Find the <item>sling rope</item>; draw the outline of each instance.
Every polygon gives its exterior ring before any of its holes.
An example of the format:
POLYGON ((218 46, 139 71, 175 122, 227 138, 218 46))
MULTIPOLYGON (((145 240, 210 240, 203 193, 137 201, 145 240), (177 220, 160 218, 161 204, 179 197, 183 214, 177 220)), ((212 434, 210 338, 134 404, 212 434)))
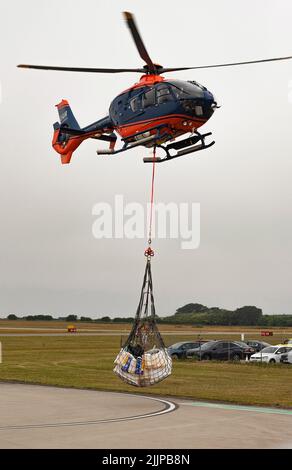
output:
POLYGON ((153 151, 153 155, 152 176, 151 184, 150 203, 150 216, 149 220, 148 241, 148 247, 145 251, 145 255, 148 259, 152 256, 154 256, 154 252, 151 247, 152 239, 152 227, 153 215, 154 195, 155 174, 156 153, 156 146, 154 146, 153 151))
POLYGON ((153 148, 153 159, 151 189, 150 200, 150 210, 148 238, 148 247, 144 253, 147 259, 141 292, 138 306, 131 331, 127 339, 123 345, 121 342, 121 349, 115 360, 114 373, 128 384, 140 387, 150 386, 163 380, 171 374, 172 368, 172 361, 168 353, 162 337, 157 326, 153 290, 153 286, 151 268, 151 258, 155 255, 151 247, 154 197, 155 172, 156 154, 156 147, 153 148))

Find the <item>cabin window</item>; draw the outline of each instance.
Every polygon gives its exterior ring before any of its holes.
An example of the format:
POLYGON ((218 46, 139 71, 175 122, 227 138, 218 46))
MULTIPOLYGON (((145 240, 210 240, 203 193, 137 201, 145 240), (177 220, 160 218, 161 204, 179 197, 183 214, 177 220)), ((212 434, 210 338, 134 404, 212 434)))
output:
POLYGON ((130 100, 130 104, 131 110, 134 112, 138 112, 136 111, 140 110, 141 106, 141 100, 140 96, 137 96, 130 100))
POLYGON ((142 107, 145 108, 150 107, 148 106, 153 106, 156 104, 155 93, 155 89, 153 88, 144 93, 142 97, 142 107))
POLYGON ((172 101, 173 99, 172 95, 169 88, 167 86, 163 85, 158 87, 157 88, 157 102, 158 104, 162 104, 169 101, 172 101))

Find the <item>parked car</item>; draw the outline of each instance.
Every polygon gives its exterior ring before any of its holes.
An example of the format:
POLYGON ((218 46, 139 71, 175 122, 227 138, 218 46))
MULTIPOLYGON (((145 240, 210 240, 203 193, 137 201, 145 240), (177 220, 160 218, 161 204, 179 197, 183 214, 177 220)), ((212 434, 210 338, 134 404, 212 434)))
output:
POLYGON ((288 350, 286 353, 281 354, 280 361, 282 363, 288 363, 292 364, 292 349, 291 347, 289 352, 288 350))
POLYGON ((240 360, 250 356, 256 351, 246 344, 240 341, 232 341, 214 340, 204 344, 199 348, 189 350, 187 353, 187 358, 196 358, 202 360, 209 360, 213 359, 218 360, 240 360))
POLYGON ((282 343, 285 344, 292 344, 292 338, 289 338, 287 339, 282 343))
POLYGON ((248 340, 244 342, 251 347, 257 352, 261 351, 264 348, 272 346, 270 344, 263 341, 253 340, 248 340))
POLYGON ((180 342, 172 345, 167 348, 168 354, 174 359, 185 359, 187 354, 188 350, 200 347, 200 343, 201 345, 206 343, 206 341, 202 340, 198 340, 196 341, 180 342))
POLYGON ((254 354, 250 357, 250 361, 253 362, 259 362, 276 363, 280 363, 282 354, 288 353, 288 352, 292 350, 292 344, 290 345, 282 345, 270 346, 261 350, 261 351, 254 354))

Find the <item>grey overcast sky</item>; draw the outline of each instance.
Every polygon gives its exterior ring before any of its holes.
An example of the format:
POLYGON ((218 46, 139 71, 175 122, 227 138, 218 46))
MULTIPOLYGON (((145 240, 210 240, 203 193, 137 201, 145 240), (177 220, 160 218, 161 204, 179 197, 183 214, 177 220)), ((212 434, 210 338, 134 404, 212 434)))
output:
MULTIPOLYGON (((70 165, 60 166, 58 155, 51 149, 52 125, 57 119, 55 104, 63 98, 68 99, 77 118, 83 126, 106 115, 111 99, 139 79, 136 74, 100 75, 21 70, 16 68, 17 63, 29 63, 70 66, 115 67, 138 67, 142 64, 121 14, 123 10, 133 11, 152 59, 166 66, 191 66, 213 63, 292 55, 292 4, 290 0, 204 0, 158 1, 44 0, 0 1, 0 76, 2 95, 0 110, 1 159, 0 188, 1 231, 0 236, 0 316, 45 313, 57 316, 71 313, 95 316, 130 316, 135 312, 144 268, 144 240, 95 239, 92 234, 92 205, 102 201, 113 203, 115 194, 122 194, 127 202, 147 203, 152 168, 142 163, 145 152, 141 148, 118 157, 96 157, 97 142, 85 141, 76 152, 70 165)), ((217 145, 193 157, 188 156, 157 168, 156 202, 197 202, 201 204, 201 244, 197 250, 181 250, 180 240, 156 240, 153 268, 157 314, 162 315, 172 314, 182 303, 195 302, 232 309, 244 305, 258 305, 266 313, 292 313, 291 273, 292 141, 292 61, 258 65, 171 73, 171 77, 197 80, 213 92, 221 105, 203 129, 212 132, 217 145)))

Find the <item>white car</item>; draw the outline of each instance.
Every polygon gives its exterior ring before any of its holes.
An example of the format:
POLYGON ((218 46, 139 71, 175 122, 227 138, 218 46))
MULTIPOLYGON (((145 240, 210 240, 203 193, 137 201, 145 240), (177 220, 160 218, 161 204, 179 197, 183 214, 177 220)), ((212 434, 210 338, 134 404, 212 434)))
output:
POLYGON ((263 349, 261 351, 251 355, 250 360, 252 362, 257 362, 276 363, 280 363, 281 361, 282 354, 286 354, 292 351, 292 344, 290 345, 280 345, 270 346, 263 349))
POLYGON ((288 348, 291 349, 285 353, 281 355, 281 362, 283 363, 287 363, 292 364, 292 348, 288 348))

